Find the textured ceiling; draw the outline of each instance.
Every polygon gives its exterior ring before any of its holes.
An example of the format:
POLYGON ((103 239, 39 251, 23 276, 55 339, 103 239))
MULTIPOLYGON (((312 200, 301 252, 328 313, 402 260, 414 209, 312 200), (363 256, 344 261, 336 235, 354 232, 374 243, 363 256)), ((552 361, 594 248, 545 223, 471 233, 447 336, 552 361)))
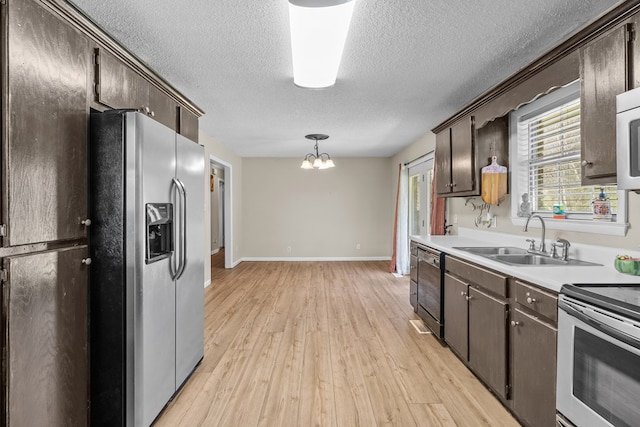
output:
POLYGON ((331 138, 320 143, 320 148, 335 157, 364 157, 391 156, 420 137, 482 93, 522 68, 619 2, 615 0, 401 0, 357 0, 336 86, 321 90, 302 89, 293 85, 287 0, 172 0, 72 0, 76 6, 207 113, 199 121, 203 131, 239 155, 245 157, 301 157, 312 148, 313 142, 303 139, 306 133, 327 133, 331 138))

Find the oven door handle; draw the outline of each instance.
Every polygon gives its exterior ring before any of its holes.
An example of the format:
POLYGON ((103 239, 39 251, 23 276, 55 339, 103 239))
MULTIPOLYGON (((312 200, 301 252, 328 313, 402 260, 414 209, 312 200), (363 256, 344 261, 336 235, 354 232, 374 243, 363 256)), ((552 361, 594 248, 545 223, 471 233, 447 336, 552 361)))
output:
POLYGON ((558 307, 563 310, 568 314, 596 329, 603 333, 612 337, 637 349, 640 349, 640 340, 637 339, 625 333, 618 330, 611 326, 596 320, 584 313, 580 311, 563 301, 558 301, 558 307))

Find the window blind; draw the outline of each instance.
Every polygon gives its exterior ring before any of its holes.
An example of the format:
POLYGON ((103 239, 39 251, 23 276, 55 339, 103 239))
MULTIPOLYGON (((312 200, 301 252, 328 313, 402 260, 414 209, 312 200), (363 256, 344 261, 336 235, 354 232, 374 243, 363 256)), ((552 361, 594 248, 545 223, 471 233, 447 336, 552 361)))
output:
MULTIPOLYGON (((554 203, 564 203, 566 213, 591 213, 591 202, 600 192, 600 187, 586 186, 581 186, 580 121, 580 102, 578 98, 529 119, 526 124, 528 139, 528 161, 529 193, 536 211, 543 212, 552 212, 554 203)), ((603 187, 612 203, 612 209, 615 213, 617 203, 616 186, 603 187)))

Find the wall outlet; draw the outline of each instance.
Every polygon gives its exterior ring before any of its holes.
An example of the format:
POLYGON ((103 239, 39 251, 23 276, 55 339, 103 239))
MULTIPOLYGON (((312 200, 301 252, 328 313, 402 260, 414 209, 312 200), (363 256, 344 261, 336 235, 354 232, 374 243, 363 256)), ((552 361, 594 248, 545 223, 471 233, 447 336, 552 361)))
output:
POLYGON ((360 243, 357 243, 356 246, 356 250, 360 250, 361 248, 361 247, 360 243))
POLYGON ((453 216, 453 224, 457 224, 458 222, 458 216, 459 215, 455 214, 453 216))
POLYGON ((286 250, 288 254, 291 254, 292 250, 291 246, 287 246, 286 250))

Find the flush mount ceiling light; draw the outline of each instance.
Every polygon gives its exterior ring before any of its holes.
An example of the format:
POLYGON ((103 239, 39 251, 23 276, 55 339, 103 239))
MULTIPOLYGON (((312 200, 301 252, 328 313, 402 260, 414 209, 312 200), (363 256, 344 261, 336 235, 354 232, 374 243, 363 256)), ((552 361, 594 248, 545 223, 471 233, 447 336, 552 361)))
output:
POLYGON ((293 65, 294 83, 298 86, 306 88, 325 88, 335 84, 337 74, 354 6, 356 0, 289 0, 289 9, 293 65))
POLYGON ((301 169, 311 169, 315 168, 320 169, 326 169, 336 167, 333 161, 327 153, 323 153, 319 154, 318 147, 318 141, 327 139, 330 136, 323 134, 310 134, 305 136, 305 138, 316 141, 314 147, 316 153, 308 153, 305 157, 301 165, 301 169))

